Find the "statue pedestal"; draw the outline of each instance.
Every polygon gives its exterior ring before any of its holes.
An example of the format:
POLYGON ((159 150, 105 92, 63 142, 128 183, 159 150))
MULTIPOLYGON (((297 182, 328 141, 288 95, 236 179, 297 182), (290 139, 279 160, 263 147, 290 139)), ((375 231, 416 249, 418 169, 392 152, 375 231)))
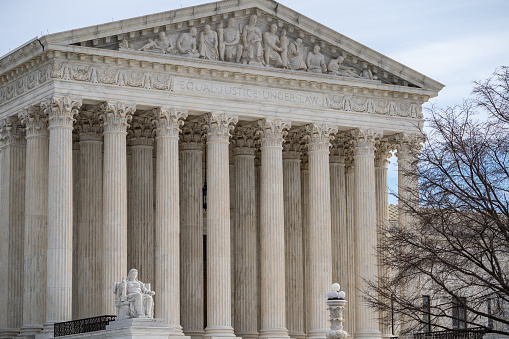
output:
POLYGON ((184 339, 190 339, 190 337, 179 334, 175 334, 171 328, 160 319, 146 318, 131 318, 111 322, 106 326, 106 330, 71 335, 60 337, 61 338, 98 338, 121 339, 147 338, 150 339, 169 339, 173 338, 184 339))

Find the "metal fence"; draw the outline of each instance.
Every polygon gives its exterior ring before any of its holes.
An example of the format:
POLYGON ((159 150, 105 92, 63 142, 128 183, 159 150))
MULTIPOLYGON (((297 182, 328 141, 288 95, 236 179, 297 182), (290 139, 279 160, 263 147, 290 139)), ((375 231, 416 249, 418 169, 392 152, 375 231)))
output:
POLYGON ((448 330, 429 332, 421 332, 413 334, 413 339, 482 339, 485 334, 485 330, 482 328, 469 328, 471 329, 453 330, 448 330))
POLYGON ((54 337, 76 334, 96 331, 105 330, 110 321, 114 321, 117 316, 111 315, 103 315, 103 316, 81 319, 66 322, 54 323, 54 337))

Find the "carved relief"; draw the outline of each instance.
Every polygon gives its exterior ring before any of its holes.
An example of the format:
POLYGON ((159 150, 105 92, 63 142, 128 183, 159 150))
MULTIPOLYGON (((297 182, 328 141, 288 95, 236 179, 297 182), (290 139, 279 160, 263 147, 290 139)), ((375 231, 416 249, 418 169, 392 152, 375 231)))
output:
POLYGON ((422 119, 423 118, 421 106, 415 103, 409 102, 399 102, 397 103, 393 101, 385 99, 378 99, 378 100, 366 97, 354 97, 350 95, 343 95, 331 94, 326 97, 326 104, 327 108, 332 109, 365 113, 385 115, 416 118, 422 119))
POLYGON ((325 60, 324 56, 320 52, 320 46, 316 45, 315 45, 312 52, 309 52, 306 61, 307 66, 307 70, 308 72, 319 73, 325 73, 327 69, 325 64, 325 60))

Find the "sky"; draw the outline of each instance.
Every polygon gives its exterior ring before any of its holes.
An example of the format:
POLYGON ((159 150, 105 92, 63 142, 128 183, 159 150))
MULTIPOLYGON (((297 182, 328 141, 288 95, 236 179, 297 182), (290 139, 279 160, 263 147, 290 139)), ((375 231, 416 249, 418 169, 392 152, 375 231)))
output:
MULTIPOLYGON (((432 99, 424 105, 425 109, 433 105, 443 107, 460 103, 470 95, 473 81, 486 79, 501 65, 509 66, 509 0, 297 0, 279 0, 280 3, 324 25, 446 85, 437 98, 432 99)), ((160 12, 206 3, 211 1, 187 0, 152 0, 148 1, 132 0, 0 0, 0 57, 33 38, 52 33, 160 12)), ((389 190, 397 190, 397 170, 396 159, 392 156, 389 168, 389 190)), ((398 201, 393 197, 389 197, 391 203, 398 201)))

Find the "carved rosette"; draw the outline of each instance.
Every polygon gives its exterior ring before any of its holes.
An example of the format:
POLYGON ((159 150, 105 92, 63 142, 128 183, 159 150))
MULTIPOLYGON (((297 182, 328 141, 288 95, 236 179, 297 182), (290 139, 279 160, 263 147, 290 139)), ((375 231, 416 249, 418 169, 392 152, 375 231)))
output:
POLYGON ((151 118, 146 116, 133 116, 131 125, 128 131, 128 146, 153 146, 154 140, 154 130, 151 118))
POLYGON ((207 132, 207 141, 210 142, 218 141, 219 142, 228 142, 231 135, 230 133, 234 128, 238 121, 239 118, 230 116, 224 113, 206 113, 203 118, 203 128, 205 128, 207 132))
POLYGON ((398 157, 398 161, 413 161, 419 156, 422 145, 426 139, 425 135, 421 133, 408 134, 406 133, 400 133, 392 136, 389 140, 393 145, 396 150, 397 150, 396 155, 398 157))
POLYGON ((18 118, 25 127, 26 139, 37 137, 48 137, 48 117, 46 113, 41 107, 31 106, 26 108, 18 114, 18 118))
POLYGON ((330 154, 329 161, 331 163, 336 163, 345 164, 345 149, 347 146, 347 141, 344 135, 336 135, 336 137, 331 142, 330 154))
POLYGON ((280 119, 262 119, 257 121, 258 127, 257 136, 259 136, 261 140, 261 147, 282 147, 285 138, 288 134, 287 130, 291 129, 291 122, 284 121, 280 119))
POLYGON ((203 147, 203 140, 204 138, 202 134, 202 130, 200 122, 195 121, 191 122, 187 122, 182 128, 180 140, 181 140, 180 146, 182 151, 189 150, 194 150, 201 151, 203 147))
POLYGON ((10 145, 25 145, 26 143, 25 134, 21 122, 18 118, 14 116, 10 116, 0 120, 0 148, 10 145))
POLYGON ((376 142, 375 147, 375 167, 387 167, 387 166, 389 162, 388 158, 391 156, 392 146, 390 142, 386 139, 381 139, 376 142))
POLYGON ((325 123, 321 124, 310 124, 306 125, 304 129, 305 133, 304 137, 303 137, 307 144, 309 151, 329 151, 329 147, 331 146, 331 142, 334 138, 333 134, 337 133, 338 130, 337 127, 332 127, 325 123))
POLYGON ((76 120, 75 128, 79 136, 80 141, 102 141, 102 128, 100 118, 100 111, 97 109, 90 111, 81 111, 76 120))
POLYGON ((255 130, 251 127, 237 127, 233 136, 232 145, 233 143, 233 155, 250 155, 254 156, 256 151, 255 144, 255 130))
POLYGON ((174 107, 169 108, 163 107, 154 108, 152 112, 154 117, 153 122, 155 126, 156 135, 156 139, 163 137, 171 137, 178 138, 181 128, 184 124, 183 120, 187 118, 188 114, 187 110, 178 109, 174 107))
POLYGON ((361 128, 351 131, 351 135, 354 148, 354 156, 373 156, 374 154, 376 141, 381 137, 381 134, 377 132, 373 129, 359 129, 361 128))
POLYGON ((99 105, 99 116, 102 122, 103 127, 105 133, 110 132, 126 132, 128 126, 136 109, 136 105, 128 105, 123 102, 104 102, 99 105))
POLYGON ((55 96, 42 102, 41 105, 42 110, 48 115, 49 129, 58 127, 63 128, 68 128, 72 129, 75 120, 74 118, 77 114, 82 105, 81 99, 73 99, 69 96, 59 97, 60 96, 55 96))

